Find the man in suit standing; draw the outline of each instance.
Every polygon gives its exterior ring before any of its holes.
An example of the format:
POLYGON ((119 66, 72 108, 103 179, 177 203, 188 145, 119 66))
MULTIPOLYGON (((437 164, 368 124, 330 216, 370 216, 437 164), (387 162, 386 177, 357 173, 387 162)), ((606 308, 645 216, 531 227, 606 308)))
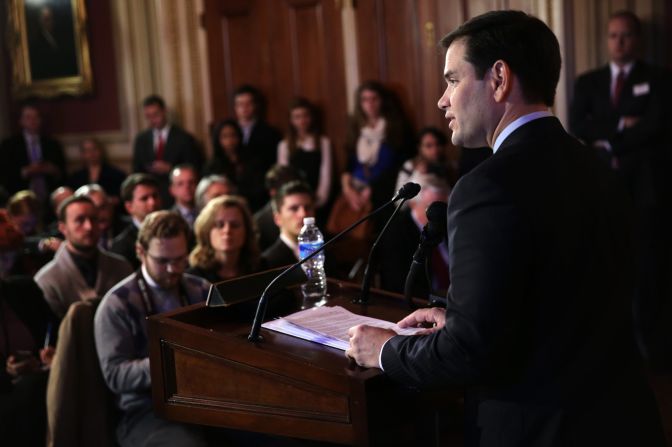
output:
POLYGON ((299 260, 298 236, 303 225, 303 217, 315 217, 315 202, 313 190, 306 183, 299 181, 292 181, 282 186, 275 195, 272 202, 274 221, 280 232, 279 236, 274 243, 262 253, 262 259, 268 269, 295 263, 299 260))
POLYGON ((149 173, 154 175, 160 183, 161 189, 161 195, 165 206, 172 204, 172 199, 168 192, 169 178, 169 173, 174 166, 180 164, 190 164, 200 171, 203 160, 202 154, 193 137, 179 126, 168 122, 165 101, 159 95, 150 95, 143 102, 143 111, 149 128, 137 135, 134 142, 133 157, 133 172, 149 173))
POLYGON ((0 145, 0 155, 3 161, 0 165, 0 170, 2 177, 0 181, 10 195, 20 190, 29 189, 35 193, 39 200, 41 205, 46 206, 51 191, 60 186, 64 178, 65 168, 65 160, 61 143, 47 136, 42 134, 42 120, 39 110, 31 104, 25 104, 21 107, 20 116, 21 133, 13 136, 4 141, 0 145))
POLYGON ((646 357, 655 362, 659 361, 657 352, 667 359, 670 345, 660 346, 662 339, 671 337, 659 334, 663 327, 669 325, 669 321, 662 321, 663 311, 665 282, 669 282, 667 270, 663 266, 670 250, 670 244, 664 216, 669 213, 669 180, 669 140, 666 135, 672 123, 666 116, 665 109, 672 101, 668 84, 669 74, 638 59, 642 25, 636 15, 628 11, 620 11, 611 15, 607 28, 609 64, 580 76, 576 83, 570 113, 570 125, 572 133, 596 150, 624 181, 632 199, 636 234, 637 284, 635 304, 635 322, 641 348, 646 357))
POLYGON ((268 198, 264 185, 264 177, 266 173, 276 161, 277 155, 277 146, 281 139, 281 135, 278 130, 266 123, 264 119, 264 102, 261 93, 255 88, 249 85, 242 85, 234 92, 233 99, 235 116, 243 135, 242 144, 243 148, 241 156, 243 164, 255 167, 248 171, 255 173, 256 180, 249 183, 251 185, 257 185, 256 189, 248 192, 247 196, 251 210, 255 212, 261 208, 268 198))
POLYGON ((422 336, 399 336, 387 330, 362 325, 350 328, 351 346, 345 353, 363 366, 380 368, 393 379, 420 388, 466 385, 465 400, 467 446, 525 446, 664 445, 656 404, 639 367, 630 325, 628 227, 621 186, 593 152, 568 135, 551 112, 561 65, 559 45, 551 30, 541 21, 520 11, 494 11, 475 17, 444 37, 441 42, 447 49, 444 74, 448 86, 438 103, 448 120, 453 144, 467 148, 491 146, 494 154, 462 178, 453 189, 448 208, 449 259, 451 279, 446 308, 420 309, 399 322, 401 326, 431 325, 422 336))

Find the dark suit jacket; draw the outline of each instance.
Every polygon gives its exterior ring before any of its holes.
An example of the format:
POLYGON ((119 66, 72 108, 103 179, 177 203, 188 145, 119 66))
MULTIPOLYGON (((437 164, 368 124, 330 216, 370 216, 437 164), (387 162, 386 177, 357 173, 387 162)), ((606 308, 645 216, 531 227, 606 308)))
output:
MULTIPOLYGON (((21 169, 30 164, 27 149, 27 144, 23 133, 11 137, 4 141, 0 145, 0 157, 2 157, 2 163, 0 163, 0 172, 2 176, 0 180, 5 187, 8 193, 12 194, 20 190, 29 189, 30 184, 29 180, 21 177, 21 169)), ((59 169, 59 174, 51 176, 46 176, 47 186, 50 191, 64 184, 65 164, 65 160, 63 150, 61 145, 57 140, 44 136, 40 136, 40 142, 43 160, 53 163, 59 169)))
MULTIPOLYGON (((198 173, 202 169, 203 159, 203 155, 192 135, 187 132, 178 126, 171 124, 167 139, 165 143, 163 160, 167 162, 173 166, 187 163, 193 165, 198 173)), ((133 157, 133 172, 149 172, 149 167, 155 159, 155 153, 153 141, 153 129, 147 129, 137 135, 134 142, 133 157)), ((168 192, 169 180, 169 175, 157 176, 161 187, 161 191, 162 204, 165 209, 173 205, 173 199, 168 192)))
POLYGON ((120 255, 126 259, 130 263, 134 270, 137 270, 140 266, 140 262, 136 255, 135 246, 138 234, 138 230, 133 223, 130 223, 119 235, 115 237, 109 251, 120 255))
POLYGON ((262 262, 267 269, 271 269, 296 263, 298 259, 292 250, 279 237, 273 245, 272 245, 262 253, 262 262))
MULTIPOLYGON (((400 212, 392 222, 383 237, 380 247, 380 251, 377 257, 381 281, 381 288, 398 293, 404 293, 405 282, 412 260, 413 255, 419 243, 420 237, 420 231, 412 217, 409 209, 400 212)), ((424 275, 420 275, 417 279, 416 296, 427 298, 428 289, 424 275)))
POLYGON ((567 135, 557 119, 550 117, 533 121, 512 132, 495 154, 457 182, 449 201, 448 216, 451 285, 449 291, 445 327, 429 336, 393 337, 383 348, 382 365, 387 374, 404 383, 420 387, 470 386, 465 395, 468 445, 493 446, 526 446, 663 445, 659 418, 650 389, 638 367, 630 320, 631 262, 627 211, 623 206, 625 193, 592 149, 586 148, 567 135))
POLYGON ((570 128, 573 134, 591 146, 596 140, 608 140, 611 146, 613 156, 617 158, 624 178, 637 205, 650 206, 656 202, 660 193, 661 176, 667 176, 667 172, 655 173, 658 162, 669 163, 669 156, 666 152, 666 142, 665 133, 671 122, 667 116, 666 108, 670 100, 670 88, 666 85, 670 75, 643 62, 637 61, 626 79, 617 106, 612 104, 610 88, 611 82, 611 73, 608 65, 580 76, 576 82, 573 99, 570 110, 570 128), (633 116, 641 119, 635 126, 618 131, 620 117, 633 116))
MULTIPOLYGON (((96 183, 102 187, 108 196, 120 197, 120 191, 122 183, 126 177, 126 173, 119 169, 107 163, 103 163, 99 177, 96 183)), ((74 172, 69 176, 67 184, 72 188, 75 189, 90 183, 88 169, 84 168, 74 172)))
POLYGON ((271 202, 269 201, 266 205, 254 214, 254 218, 259 234, 259 246, 262 251, 271 246, 279 237, 279 229, 275 223, 273 217, 271 202))

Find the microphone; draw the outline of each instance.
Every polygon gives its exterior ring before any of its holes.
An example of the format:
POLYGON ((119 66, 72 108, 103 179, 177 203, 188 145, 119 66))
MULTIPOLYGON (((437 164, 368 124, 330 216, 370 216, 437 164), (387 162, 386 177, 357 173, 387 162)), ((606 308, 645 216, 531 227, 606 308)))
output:
POLYGON ((259 301, 248 340, 252 342, 259 341, 261 338, 259 334, 262 322, 265 317, 269 292, 273 286, 281 279, 312 258, 323 251, 329 246, 339 240, 357 226, 379 213, 393 203, 400 199, 406 200, 417 195, 421 188, 418 184, 408 182, 400 188, 396 195, 390 200, 365 216, 361 218, 323 244, 319 249, 315 250, 307 256, 290 266, 273 279, 264 290, 259 301))
POLYGON ((419 184, 409 182, 402 186, 395 197, 403 199, 399 203, 374 242, 371 248, 365 268, 362 282, 360 298, 354 302, 360 304, 367 304, 370 292, 370 286, 373 269, 370 268, 374 263, 374 255, 377 254, 377 247, 388 227, 406 200, 413 198, 418 194, 421 188, 419 184))
POLYGON ((426 211, 426 215, 428 220, 421 232, 419 245, 413 256, 410 268, 406 278, 404 292, 406 300, 411 308, 416 307, 412 300, 412 289, 418 272, 424 269, 427 257, 431 250, 440 244, 443 240, 447 239, 447 203, 436 201, 429 205, 426 211))

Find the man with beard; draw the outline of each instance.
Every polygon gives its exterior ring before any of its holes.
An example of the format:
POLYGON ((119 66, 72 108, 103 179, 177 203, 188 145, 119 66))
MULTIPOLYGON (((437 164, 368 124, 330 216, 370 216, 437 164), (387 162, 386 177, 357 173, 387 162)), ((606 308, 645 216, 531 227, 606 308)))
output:
POLYGON ((63 317, 73 302, 102 297, 109 289, 131 273, 132 268, 122 257, 100 249, 97 244, 100 236, 97 209, 90 198, 82 196, 73 196, 63 201, 58 211, 58 228, 65 238, 65 243, 61 244, 53 259, 36 274, 35 280, 42 290, 46 300, 59 319, 63 317))
POLYGON ((139 232, 136 247, 137 255, 141 262, 141 268, 109 291, 98 308, 94 320, 94 332, 97 351, 103 376, 109 388, 115 395, 117 405, 123 413, 117 429, 117 440, 120 446, 130 446, 145 445, 151 439, 152 445, 197 446, 204 445, 201 436, 196 428, 162 419, 155 415, 152 406, 150 367, 146 318, 151 315, 170 311, 185 305, 205 301, 209 290, 209 282, 184 272, 188 264, 187 238, 190 230, 186 222, 176 211, 157 211, 146 217, 139 232))

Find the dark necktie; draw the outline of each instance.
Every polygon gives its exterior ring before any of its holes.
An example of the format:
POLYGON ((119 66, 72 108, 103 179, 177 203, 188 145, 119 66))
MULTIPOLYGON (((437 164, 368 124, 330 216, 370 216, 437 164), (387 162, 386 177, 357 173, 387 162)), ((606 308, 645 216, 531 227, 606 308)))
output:
POLYGON ((156 160, 163 160, 164 151, 165 147, 165 143, 162 132, 159 132, 158 135, 155 157, 156 160))
POLYGON ((619 70, 616 79, 612 101, 614 106, 618 106, 623 87, 625 82, 626 74, 624 70, 619 70))

